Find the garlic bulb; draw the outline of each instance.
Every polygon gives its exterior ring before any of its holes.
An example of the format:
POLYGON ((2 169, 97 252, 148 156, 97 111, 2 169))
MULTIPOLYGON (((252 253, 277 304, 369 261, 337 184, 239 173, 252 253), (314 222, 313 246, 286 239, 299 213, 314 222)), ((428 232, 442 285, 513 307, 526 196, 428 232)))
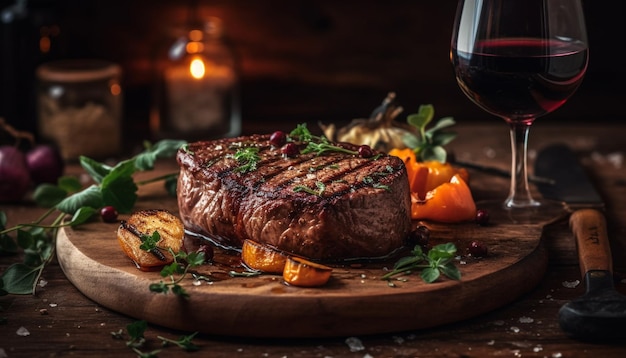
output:
POLYGON ((333 141, 342 142, 347 142, 359 145, 367 145, 374 149, 381 151, 386 152, 394 148, 405 148, 403 137, 408 134, 415 135, 412 127, 405 123, 400 123, 394 120, 403 110, 402 106, 397 105, 395 101, 396 96, 394 92, 390 92, 379 107, 374 110, 368 119, 353 119, 347 126, 337 129, 334 124, 325 125, 321 123, 319 124, 327 138, 333 141))

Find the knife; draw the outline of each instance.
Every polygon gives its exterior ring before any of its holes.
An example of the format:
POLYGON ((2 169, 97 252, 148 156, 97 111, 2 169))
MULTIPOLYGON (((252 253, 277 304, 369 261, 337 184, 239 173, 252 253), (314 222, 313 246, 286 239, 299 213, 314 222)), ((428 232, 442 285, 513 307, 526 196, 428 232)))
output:
POLYGON ((538 182, 537 187, 544 198, 562 201, 571 213, 569 221, 570 227, 575 237, 581 273, 586 285, 586 294, 567 303, 559 311, 559 323, 563 331, 571 337, 582 340, 599 341, 622 339, 626 338, 626 297, 615 290, 612 269, 612 259, 605 218, 603 213, 604 203, 571 149, 565 145, 558 144, 547 147, 538 153, 535 164, 535 175, 554 179, 554 186, 538 182))

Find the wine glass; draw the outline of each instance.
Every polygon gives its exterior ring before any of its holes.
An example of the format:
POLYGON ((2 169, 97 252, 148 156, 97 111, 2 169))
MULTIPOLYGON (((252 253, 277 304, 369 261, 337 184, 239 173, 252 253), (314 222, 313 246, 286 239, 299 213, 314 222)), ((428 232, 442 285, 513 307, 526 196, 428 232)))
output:
POLYGON ((460 88, 472 101, 484 110, 505 120, 510 127, 512 158, 510 192, 504 203, 499 202, 496 208, 489 208, 490 216, 503 214, 517 222, 532 222, 547 221, 565 211, 563 204, 532 198, 527 177, 527 147, 529 130, 535 119, 559 108, 578 88, 586 71, 588 60, 588 47, 584 17, 580 0, 459 0, 451 44, 451 59, 460 88))

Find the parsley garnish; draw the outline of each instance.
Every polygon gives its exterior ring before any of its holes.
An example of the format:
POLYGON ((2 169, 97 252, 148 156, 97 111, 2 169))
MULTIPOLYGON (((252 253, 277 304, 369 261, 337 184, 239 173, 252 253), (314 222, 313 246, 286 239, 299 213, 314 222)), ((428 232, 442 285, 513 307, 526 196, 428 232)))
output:
POLYGON ((426 255, 420 245, 415 246, 410 255, 399 259, 394 266, 393 270, 382 277, 383 280, 390 280, 392 276, 403 274, 408 274, 415 270, 421 270, 421 277, 425 282, 430 283, 435 281, 443 274, 448 277, 455 280, 460 280, 461 276, 460 272, 454 263, 454 259, 457 249, 455 245, 451 243, 447 243, 433 246, 426 255))
POLYGON ((202 252, 194 252, 186 253, 182 251, 175 253, 169 248, 170 255, 171 253, 175 261, 170 264, 163 267, 160 273, 161 277, 169 277, 169 281, 165 283, 162 279, 159 283, 150 284, 149 289, 153 292, 166 294, 171 290, 173 294, 186 298, 190 296, 180 284, 180 283, 186 276, 190 269, 202 265, 205 261, 205 254, 202 252), (182 264, 184 260, 187 264, 182 264))
MULTIPOLYGON (((148 325, 145 320, 140 320, 131 323, 126 326, 126 330, 130 339, 125 343, 129 347, 141 358, 156 358, 160 352, 160 350, 154 350, 150 352, 143 352, 140 350, 146 342, 145 335, 148 325)), ((177 340, 170 339, 160 336, 156 336, 162 342, 162 346, 165 347, 170 344, 173 344, 189 352, 194 351, 198 351, 200 348, 192 342, 193 338, 199 333, 195 332, 191 334, 182 336, 177 340)), ((116 332, 111 332, 112 337, 118 339, 123 339, 123 330, 121 329, 116 332)))
POLYGON ((260 156, 258 155, 259 149, 258 147, 248 147, 237 150, 233 157, 241 165, 234 170, 239 172, 244 173, 256 170, 257 164, 260 160, 260 156))

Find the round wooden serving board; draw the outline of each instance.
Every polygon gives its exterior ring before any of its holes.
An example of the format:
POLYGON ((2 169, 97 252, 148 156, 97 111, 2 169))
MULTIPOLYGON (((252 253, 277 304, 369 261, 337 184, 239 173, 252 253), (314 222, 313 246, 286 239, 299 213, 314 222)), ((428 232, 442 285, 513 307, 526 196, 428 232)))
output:
MULTIPOLYGON (((99 304, 132 317, 175 329, 221 335, 249 337, 273 337, 277 338, 342 336, 387 333, 426 328, 466 319, 503 306, 536 286, 546 271, 547 255, 540 242, 542 227, 523 225, 497 225, 481 227, 474 224, 452 225, 430 225, 432 243, 455 242, 461 255, 457 263, 463 279, 456 281, 444 278, 433 284, 424 283, 416 272, 393 281, 395 288, 380 278, 394 262, 334 267, 331 279, 326 286, 315 288, 302 288, 285 285, 280 276, 230 277, 224 265, 205 265, 199 273, 211 278, 213 282, 195 281, 190 275, 182 282, 190 297, 186 299, 174 295, 154 293, 149 290, 149 285, 163 280, 158 271, 146 272, 138 270, 122 251, 116 239, 117 224, 95 223, 60 230, 57 240, 57 254, 59 262, 68 279, 84 294, 99 304), (489 247, 489 256, 479 259, 464 255, 465 248, 472 239, 479 239, 489 247)), ((175 198, 149 197, 138 202, 137 209, 162 208, 176 212, 175 198)), ((232 262, 238 263, 238 256, 231 256, 232 262)), ((233 269, 242 270, 235 264, 233 269)))

